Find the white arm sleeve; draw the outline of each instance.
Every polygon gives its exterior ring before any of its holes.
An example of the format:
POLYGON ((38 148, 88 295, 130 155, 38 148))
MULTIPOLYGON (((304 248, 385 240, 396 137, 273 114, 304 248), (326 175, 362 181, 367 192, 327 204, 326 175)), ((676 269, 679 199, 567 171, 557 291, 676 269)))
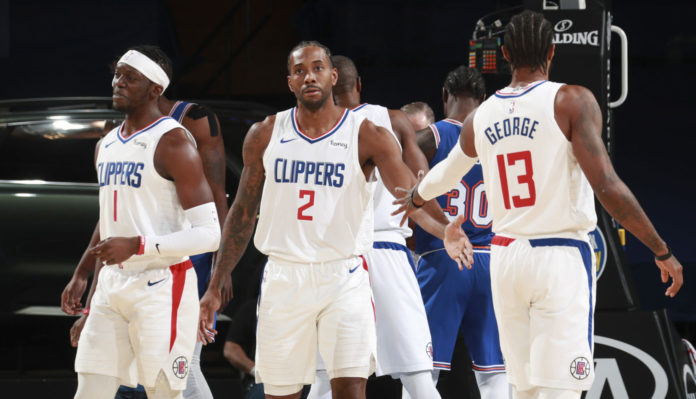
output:
POLYGON ((171 256, 186 256, 215 251, 219 248, 221 233, 217 215, 217 211, 214 202, 209 202, 183 211, 193 227, 188 229, 175 232, 161 236, 146 236, 145 239, 144 255, 171 256))
POLYGON ((427 201, 445 193, 457 186, 463 176, 475 165, 478 158, 471 158, 464 153, 458 141, 445 159, 433 167, 425 176, 417 188, 418 193, 423 199, 427 201))

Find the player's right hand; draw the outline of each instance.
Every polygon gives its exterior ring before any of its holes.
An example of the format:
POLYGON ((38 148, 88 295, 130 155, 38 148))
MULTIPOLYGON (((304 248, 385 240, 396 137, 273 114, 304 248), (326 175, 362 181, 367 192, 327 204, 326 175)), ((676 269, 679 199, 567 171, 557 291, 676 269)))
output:
POLYGON ((462 223, 466 220, 464 215, 460 215, 450 222, 445 229, 445 236, 443 241, 448 254, 457 264, 460 270, 463 270, 463 266, 467 266, 467 269, 471 269, 473 262, 473 248, 470 241, 461 227, 462 223))
POLYGON ((198 341, 205 345, 212 343, 216 340, 214 337, 218 332, 213 328, 215 320, 215 314, 221 303, 221 294, 220 290, 210 287, 209 286, 200 302, 199 325, 198 337, 198 341))
POLYGON ((74 276, 66 286, 61 296, 61 309, 66 313, 72 315, 77 315, 82 309, 81 299, 87 287, 87 279, 74 276))
POLYGON ((672 284, 667 289, 665 293, 666 296, 673 297, 677 294, 683 284, 683 268, 681 264, 673 254, 671 257, 663 261, 655 260, 656 265, 661 271, 661 279, 663 283, 668 283, 670 276, 672 279, 672 284))
POLYGON ((76 320, 70 330, 70 342, 72 347, 77 347, 81 333, 87 319, 87 315, 83 315, 76 320))

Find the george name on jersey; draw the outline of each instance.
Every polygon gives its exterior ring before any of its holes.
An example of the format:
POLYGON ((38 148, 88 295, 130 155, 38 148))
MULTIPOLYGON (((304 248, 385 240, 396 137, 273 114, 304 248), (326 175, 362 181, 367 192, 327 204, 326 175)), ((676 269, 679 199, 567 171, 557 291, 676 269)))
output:
POLYGON ((276 183, 297 183, 312 184, 321 186, 342 187, 344 180, 345 163, 320 162, 296 160, 292 160, 281 158, 276 158, 274 165, 274 178, 276 183))
POLYGON ((490 143, 493 144, 508 137, 517 136, 526 137, 530 139, 534 139, 533 135, 536 131, 539 122, 528 118, 514 117, 510 118, 507 118, 497 122, 485 129, 484 132, 490 143))
POLYGON ((144 163, 138 162, 124 161, 126 162, 118 162, 98 163, 99 186, 112 185, 125 185, 136 188, 140 187, 142 179, 141 171, 144 169, 144 163))

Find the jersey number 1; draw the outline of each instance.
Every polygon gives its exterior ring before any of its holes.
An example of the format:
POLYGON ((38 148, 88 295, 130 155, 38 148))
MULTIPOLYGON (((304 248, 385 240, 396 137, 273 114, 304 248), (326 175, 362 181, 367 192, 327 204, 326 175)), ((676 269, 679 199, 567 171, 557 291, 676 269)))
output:
POLYGON ((300 190, 299 194, 299 198, 308 197, 308 202, 298 208, 297 217, 298 220, 302 220, 313 221, 313 216, 304 214, 306 210, 314 205, 314 201, 315 193, 313 190, 300 190))
POLYGON ((515 208, 527 207, 535 204, 536 197, 535 186, 533 179, 533 170, 530 150, 512 153, 497 155, 497 161, 505 209, 511 209, 511 200, 515 208), (518 195, 510 197, 507 176, 507 166, 511 166, 516 164, 518 161, 522 161, 524 165, 524 174, 518 175, 516 180, 520 184, 526 184, 528 191, 528 197, 523 198, 518 195), (505 159, 507 157, 507 165, 505 159))

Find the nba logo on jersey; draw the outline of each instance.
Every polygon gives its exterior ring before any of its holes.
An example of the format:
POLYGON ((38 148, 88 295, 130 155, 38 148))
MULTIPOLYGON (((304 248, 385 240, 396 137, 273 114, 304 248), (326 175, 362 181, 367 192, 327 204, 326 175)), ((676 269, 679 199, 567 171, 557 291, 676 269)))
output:
POLYGON ((584 379, 589 376, 590 372, 590 367, 589 362, 586 358, 582 357, 578 357, 571 362, 570 368, 570 372, 573 377, 579 380, 584 379))
POLYGON ((186 377, 188 369, 188 364, 187 360, 184 356, 180 356, 174 360, 172 367, 174 375, 179 378, 182 379, 186 377))

